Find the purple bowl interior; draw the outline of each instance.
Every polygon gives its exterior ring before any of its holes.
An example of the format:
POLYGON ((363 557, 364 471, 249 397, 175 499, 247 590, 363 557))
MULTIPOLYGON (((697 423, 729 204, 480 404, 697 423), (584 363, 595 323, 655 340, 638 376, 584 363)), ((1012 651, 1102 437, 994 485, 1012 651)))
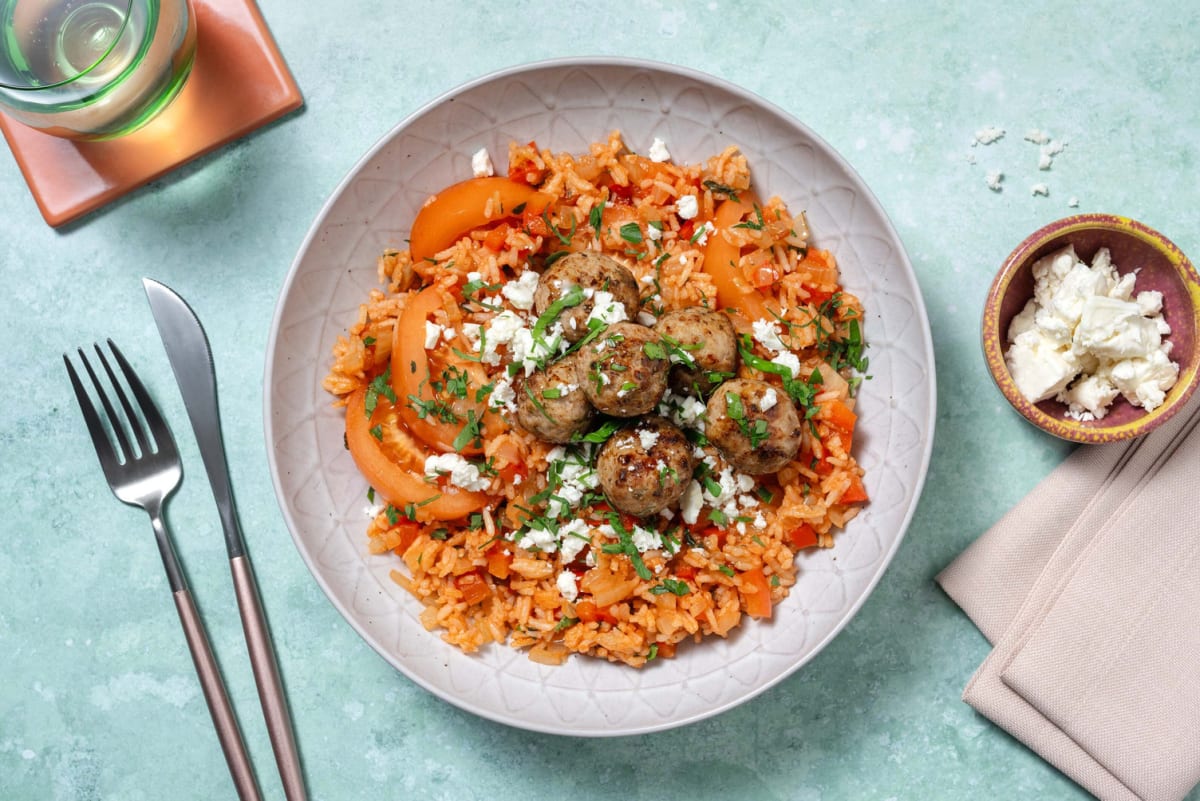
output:
MULTIPOLYGON (((1188 288, 1168 256, 1151 242, 1134 233, 1118 228, 1101 227, 1067 231, 1053 237, 1026 255, 1020 267, 1014 272, 999 307, 998 318, 1000 341, 1006 344, 1009 325, 1033 295, 1034 284, 1032 266, 1037 260, 1070 244, 1074 245, 1077 256, 1090 265, 1096 253, 1102 246, 1109 249, 1114 267, 1121 275, 1138 270, 1134 292, 1156 290, 1162 293, 1164 317, 1171 328, 1171 334, 1164 339, 1172 343, 1171 358, 1182 366, 1191 360, 1195 348, 1197 332, 1188 288)), ((1108 427, 1128 423, 1144 415, 1146 411, 1129 403, 1119 396, 1103 419, 1078 423, 1082 427, 1108 427)), ((1054 400, 1046 400, 1036 406, 1041 412, 1056 419, 1066 419, 1066 406, 1054 400)))

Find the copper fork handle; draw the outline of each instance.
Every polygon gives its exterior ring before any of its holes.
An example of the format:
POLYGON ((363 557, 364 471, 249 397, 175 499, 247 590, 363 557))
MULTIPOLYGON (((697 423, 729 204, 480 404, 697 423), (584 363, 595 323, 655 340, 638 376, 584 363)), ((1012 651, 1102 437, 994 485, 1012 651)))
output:
POLYGON ((229 699, 207 636, 190 592, 185 587, 172 593, 208 707, 240 801, 262 801, 254 773, 229 699))
POLYGON ((270 739, 287 801, 305 801, 307 796, 288 706, 279 673, 274 648, 266 621, 252 568, 247 556, 241 555, 230 559, 233 580, 247 646, 270 739))

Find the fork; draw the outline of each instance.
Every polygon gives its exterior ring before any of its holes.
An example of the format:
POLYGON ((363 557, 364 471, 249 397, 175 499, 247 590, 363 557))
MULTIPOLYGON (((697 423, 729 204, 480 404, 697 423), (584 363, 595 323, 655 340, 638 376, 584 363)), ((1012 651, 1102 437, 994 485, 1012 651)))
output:
POLYGON ((261 797, 242 736, 205 630, 175 552, 174 546, 162 514, 167 500, 179 484, 182 476, 181 462, 171 431, 138 377, 111 338, 106 342, 137 404, 140 419, 100 346, 94 345, 96 355, 125 416, 123 421, 82 348, 77 353, 104 411, 98 411, 67 353, 62 356, 107 482, 117 498, 128 505, 140 507, 148 513, 188 645, 221 746, 240 801, 260 801, 261 797), (134 449, 126 425, 133 433, 134 449), (116 441, 116 448, 108 433, 109 429, 116 441))

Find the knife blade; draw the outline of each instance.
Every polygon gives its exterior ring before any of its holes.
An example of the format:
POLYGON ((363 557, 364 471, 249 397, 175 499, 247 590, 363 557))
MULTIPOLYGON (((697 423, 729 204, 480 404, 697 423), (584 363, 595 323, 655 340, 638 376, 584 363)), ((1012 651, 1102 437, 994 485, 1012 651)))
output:
POLYGON ((144 278, 143 283, 155 322, 185 404, 222 522, 240 616, 256 684, 274 755, 288 801, 304 801, 307 797, 289 711, 278 670, 277 658, 237 515, 221 433, 215 369, 208 338, 198 317, 185 300, 167 286, 150 278, 144 278))

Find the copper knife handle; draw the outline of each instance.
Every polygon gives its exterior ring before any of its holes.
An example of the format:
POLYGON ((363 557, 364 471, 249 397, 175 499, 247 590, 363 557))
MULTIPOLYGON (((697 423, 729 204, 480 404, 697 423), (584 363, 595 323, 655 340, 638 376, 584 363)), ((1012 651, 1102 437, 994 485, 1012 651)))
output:
POLYGON ((255 578, 248 556, 240 555, 230 560, 234 586, 249 655, 270 739, 287 801, 305 801, 307 797, 303 775, 289 711, 278 670, 276 655, 263 610, 255 578))
POLYGON ((261 801, 261 797, 243 739, 204 627, 190 592, 185 587, 172 593, 202 690, 240 801, 261 801))

